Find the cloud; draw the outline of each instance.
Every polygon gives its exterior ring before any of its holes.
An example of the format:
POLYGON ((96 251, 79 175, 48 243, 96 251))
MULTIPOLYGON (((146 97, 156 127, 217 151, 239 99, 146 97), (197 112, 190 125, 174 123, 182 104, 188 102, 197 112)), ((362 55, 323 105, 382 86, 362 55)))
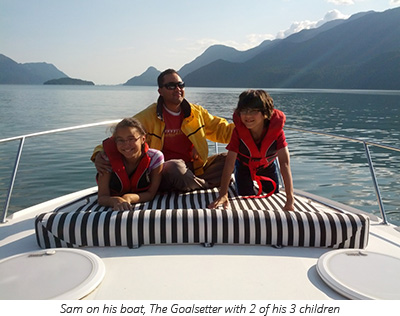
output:
POLYGON ((354 1, 350 0, 327 0, 327 2, 332 3, 336 5, 353 5, 354 3, 354 1))
MULTIPOLYGON (((219 42, 218 43, 237 48, 237 49, 242 50, 246 50, 259 45, 266 40, 274 40, 275 38, 280 39, 285 38, 293 34, 305 29, 310 29, 319 27, 325 23, 333 20, 340 19, 345 19, 349 18, 349 15, 344 15, 338 10, 334 9, 326 13, 323 19, 316 21, 311 21, 307 20, 298 22, 293 22, 289 29, 281 31, 275 36, 271 34, 251 34, 247 35, 247 42, 239 44, 232 42, 227 42, 223 43, 219 42)), ((353 2, 348 0, 330 0, 328 1, 347 2, 353 2)), ((400 0, 391 0, 394 1, 400 2, 400 0)), ((217 44, 216 40, 214 44, 217 44)))
MULTIPOLYGON (((339 11, 335 9, 330 11, 326 13, 323 19, 316 21, 311 21, 307 20, 298 22, 298 21, 292 23, 292 24, 289 28, 289 29, 278 32, 276 38, 281 38, 279 39, 285 38, 295 33, 297 33, 305 29, 309 29, 316 28, 322 25, 327 22, 338 19, 347 19, 349 16, 343 14, 339 11)), ((340 0, 340 2, 344 2, 348 0, 340 0)), ((339 3, 339 0, 328 0, 331 1, 338 1, 339 3)), ((396 1, 400 1, 400 0, 396 0, 396 1)))
POLYGON ((335 9, 326 13, 323 19, 319 21, 318 20, 317 27, 318 27, 325 23, 333 20, 342 19, 346 19, 350 17, 349 15, 342 14, 341 12, 335 9))
POLYGON ((400 0, 390 0, 390 5, 393 6, 399 6, 400 4, 400 0))

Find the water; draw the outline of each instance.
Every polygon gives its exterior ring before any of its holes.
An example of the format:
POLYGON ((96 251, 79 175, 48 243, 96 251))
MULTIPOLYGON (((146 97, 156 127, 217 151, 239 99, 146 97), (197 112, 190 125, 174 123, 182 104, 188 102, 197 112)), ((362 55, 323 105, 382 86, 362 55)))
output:
MULTIPOLYGON (((0 139, 52 129, 121 118, 132 115, 155 101, 158 95, 155 87, 96 86, 92 87, 66 86, 42 86, 0 85, 0 139)), ((337 134, 400 147, 400 91, 306 90, 266 89, 274 97, 275 106, 287 115, 287 126, 337 134)), ((11 213, 28 206, 62 195, 95 185, 95 169, 89 158, 94 147, 110 134, 107 126, 26 139, 9 211, 11 213)), ((374 214, 380 214, 362 144, 348 142, 310 134, 299 134, 286 129, 290 152, 295 188, 326 197, 374 214)), ((400 169, 400 153, 370 146, 371 153, 386 211, 391 222, 400 225, 400 178, 398 174, 400 169)), ((212 114, 230 118, 236 105, 238 96, 244 89, 228 88, 188 88, 185 95, 189 101, 203 105, 212 114)), ((0 143, 0 211, 2 211, 19 142, 0 143)))

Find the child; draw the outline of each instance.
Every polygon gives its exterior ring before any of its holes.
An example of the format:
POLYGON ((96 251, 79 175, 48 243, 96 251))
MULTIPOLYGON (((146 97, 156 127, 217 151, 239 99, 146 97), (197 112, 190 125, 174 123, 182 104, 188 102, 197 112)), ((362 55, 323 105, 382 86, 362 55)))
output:
POLYGON ((153 199, 158 189, 161 179, 161 173, 164 161, 164 157, 161 151, 149 148, 145 141, 146 135, 145 131, 139 121, 133 118, 125 118, 116 125, 112 137, 103 141, 103 147, 111 163, 113 172, 106 173, 97 175, 98 189, 98 204, 105 206, 111 206, 115 210, 124 210, 131 209, 131 203, 144 202, 153 199))
POLYGON ((237 107, 234 112, 233 118, 235 125, 231 140, 227 147, 228 151, 221 182, 218 198, 210 204, 208 208, 215 208, 222 204, 225 209, 229 206, 228 195, 228 188, 232 172, 235 168, 235 176, 238 194, 244 196, 255 196, 253 181, 257 181, 259 188, 258 196, 262 191, 269 192, 267 196, 278 192, 279 182, 274 160, 278 157, 286 193, 286 202, 283 210, 294 210, 293 188, 289 153, 283 129, 285 118, 284 112, 274 109, 273 100, 264 90, 247 90, 240 95, 237 107))

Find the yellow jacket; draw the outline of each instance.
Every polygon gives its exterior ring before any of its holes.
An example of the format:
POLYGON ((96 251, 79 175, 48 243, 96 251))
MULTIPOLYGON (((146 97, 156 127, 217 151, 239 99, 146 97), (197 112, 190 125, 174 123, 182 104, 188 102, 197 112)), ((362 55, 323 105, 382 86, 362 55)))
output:
MULTIPOLYGON (((184 99, 181 104, 181 108, 184 114, 184 119, 181 128, 182 132, 189 138, 198 154, 198 158, 193 161, 196 176, 203 174, 203 169, 208 157, 208 144, 206 139, 214 142, 225 143, 229 143, 234 127, 234 123, 228 123, 226 119, 211 115, 209 112, 200 105, 192 104, 184 99)), ((133 116, 138 119, 146 130, 147 134, 147 142, 149 147, 160 150, 163 149, 165 124, 163 118, 163 102, 162 97, 159 97, 158 102, 151 105, 133 116)), ((92 157, 93 160, 97 152, 103 149, 101 146, 97 146, 92 157)))

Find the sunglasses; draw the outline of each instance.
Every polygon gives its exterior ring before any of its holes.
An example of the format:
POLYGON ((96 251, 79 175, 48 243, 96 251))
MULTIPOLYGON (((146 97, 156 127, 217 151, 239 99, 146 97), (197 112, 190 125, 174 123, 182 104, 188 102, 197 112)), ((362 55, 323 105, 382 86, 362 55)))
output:
POLYGON ((185 83, 183 82, 170 82, 165 84, 162 86, 169 90, 175 90, 178 86, 181 90, 182 89, 185 87, 185 83))

